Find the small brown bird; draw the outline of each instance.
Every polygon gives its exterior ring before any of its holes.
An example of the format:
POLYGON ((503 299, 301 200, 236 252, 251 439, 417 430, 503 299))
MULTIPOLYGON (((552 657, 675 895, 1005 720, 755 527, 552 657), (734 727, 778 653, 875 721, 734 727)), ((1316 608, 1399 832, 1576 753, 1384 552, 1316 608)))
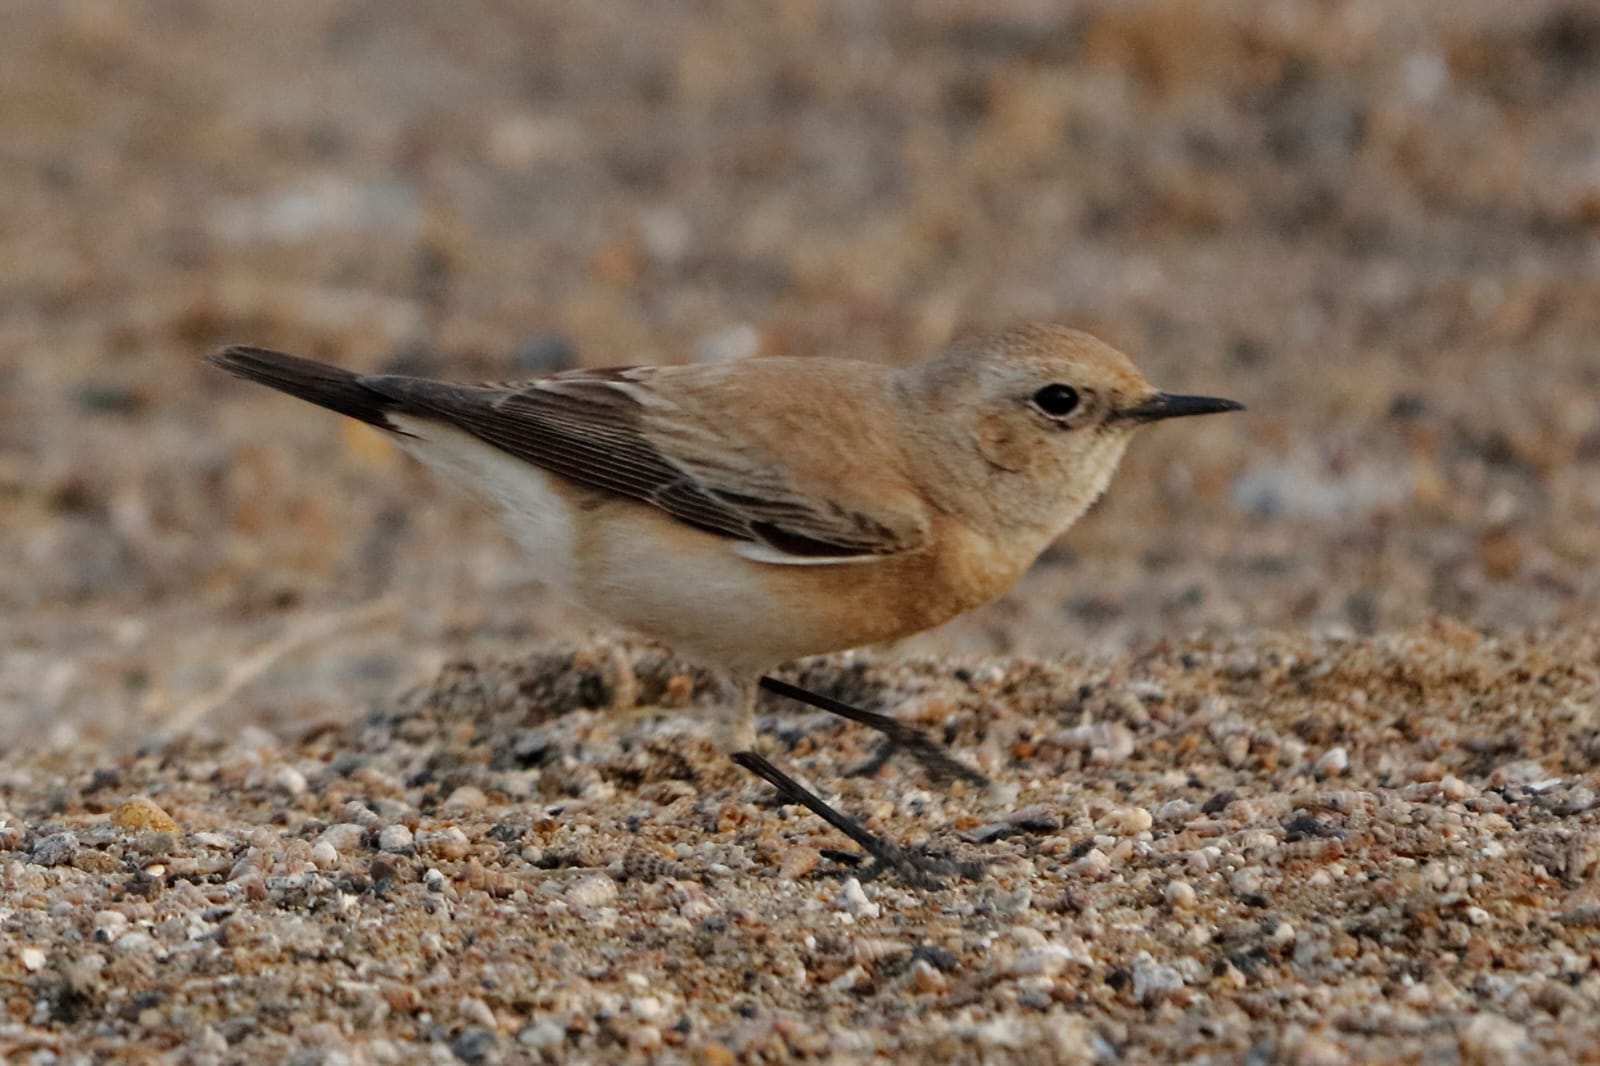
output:
POLYGON ((497 506, 546 583, 603 617, 667 644, 717 672, 728 690, 715 722, 714 739, 735 760, 858 841, 878 862, 916 884, 938 884, 938 873, 969 870, 895 845, 834 810, 755 752, 753 701, 760 685, 872 726, 915 754, 935 775, 983 779, 910 727, 762 676, 786 660, 902 637, 933 627, 1000 594, 1101 495, 1136 428, 1157 420, 1241 409, 1233 400, 1165 394, 1153 388, 1124 355, 1086 333, 1055 325, 1029 325, 956 343, 927 362, 903 368, 826 358, 759 358, 730 364, 577 370, 514 386, 463 385, 406 376, 367 376, 268 350, 234 346, 209 357, 214 365, 375 426, 449 480, 469 486, 497 506))

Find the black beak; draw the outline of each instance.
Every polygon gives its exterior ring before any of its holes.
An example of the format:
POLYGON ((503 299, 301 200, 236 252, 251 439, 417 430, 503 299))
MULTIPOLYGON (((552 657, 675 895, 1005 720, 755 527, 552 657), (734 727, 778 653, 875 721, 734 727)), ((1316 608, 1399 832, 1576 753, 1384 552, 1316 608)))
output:
POLYGON ((1117 413, 1119 417, 1140 423, 1157 421, 1164 419, 1244 410, 1244 405, 1235 401, 1220 398, 1157 393, 1133 406, 1120 409, 1117 413))

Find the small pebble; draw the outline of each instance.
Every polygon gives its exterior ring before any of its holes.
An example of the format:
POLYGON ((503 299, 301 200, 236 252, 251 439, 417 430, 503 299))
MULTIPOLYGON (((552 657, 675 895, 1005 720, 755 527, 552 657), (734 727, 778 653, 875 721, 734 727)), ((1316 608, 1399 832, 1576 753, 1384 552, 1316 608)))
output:
POLYGON ((400 854, 409 853, 413 850, 413 835, 411 830, 402 824, 395 823, 384 827, 380 832, 378 838, 378 846, 381 851, 400 854))
POLYGON ((935 994, 944 992, 948 987, 948 981, 941 972, 925 960, 919 958, 912 963, 911 978, 912 987, 920 994, 935 994))
POLYGON ((829 989, 836 992, 847 992, 870 982, 870 977, 864 968, 856 964, 829 982, 829 989))
POLYGON ((1245 866, 1234 872, 1229 881, 1231 891, 1238 897, 1243 898, 1261 896, 1265 883, 1265 871, 1259 866, 1245 866))
POLYGON ((590 875, 582 878, 568 888, 564 897, 570 905, 593 908, 609 905, 618 898, 619 892, 616 882, 610 877, 599 875, 590 875))
POLYGON ((548 1019, 543 1019, 520 1030, 517 1035, 518 1044, 531 1049, 542 1051, 552 1051, 565 1043, 567 1038, 565 1028, 548 1019))
POLYGON ((366 828, 353 822, 344 822, 332 825, 325 829, 316 840, 320 843, 327 843, 339 853, 353 853, 359 850, 366 837, 366 828))
POLYGON ((117 807, 113 814, 112 820, 114 824, 122 828, 139 831, 174 832, 178 829, 177 823, 162 807, 145 797, 132 797, 117 807))
POLYGON ((1091 849, 1081 858, 1071 864, 1068 868, 1070 873, 1090 879, 1099 879, 1109 875, 1111 868, 1111 862, 1106 854, 1097 847, 1091 849))
POLYGON ((1196 805, 1186 800, 1177 799, 1165 802, 1158 809, 1156 813, 1156 820, 1164 824, 1175 825, 1186 823, 1194 818, 1199 813, 1196 805))
POLYGON ((118 911, 104 910, 96 913, 94 920, 94 927, 95 939, 103 943, 108 943, 116 941, 128 924, 128 916, 118 911))
POLYGON ((1073 953, 1062 945, 1048 944, 1043 946, 1023 949, 1013 957, 1005 972, 1011 977, 1032 977, 1036 976, 1051 977, 1058 975, 1076 960, 1073 953))
POLYGON ((487 804, 487 798, 484 792, 475 786, 465 785, 455 789, 445 801, 444 806, 446 810, 460 812, 477 811, 483 809, 487 804))
POLYGON ((1014 926, 1007 935, 1009 939, 1020 947, 1042 947, 1050 942, 1043 932, 1029 926, 1014 926))
POLYGON ((383 820, 375 811, 363 804, 352 801, 346 804, 342 813, 346 822, 354 823, 365 829, 371 829, 383 820))
POLYGON ((662 1040, 660 1028, 653 1025, 639 1025, 632 1028, 628 1035, 628 1044, 630 1049, 636 1052, 647 1053, 654 1051, 660 1047, 662 1040))
POLYGON ((1462 1027, 1458 1038, 1460 1049, 1467 1062, 1484 1066, 1505 1066, 1524 1061, 1528 1046, 1527 1030, 1522 1026, 1503 1016, 1492 1013, 1479 1013, 1469 1018, 1462 1027))
POLYGON ((465 996, 458 1002, 458 1009, 465 1020, 488 1029, 494 1029, 497 1023, 493 1012, 483 1000, 475 996, 465 996))
POLYGON ((1188 882, 1181 880, 1168 881, 1163 893, 1165 900, 1169 906, 1176 910, 1188 909, 1193 907, 1197 900, 1196 892, 1188 882))
POLYGON ((810 873, 817 867, 821 860, 821 856, 817 849, 806 846, 797 846, 787 850, 784 855, 779 875, 782 880, 791 882, 796 881, 810 873))
POLYGON ((888 959, 896 958, 911 953, 911 945, 904 941, 881 937, 866 937, 855 940, 852 951, 854 961, 862 965, 872 967, 888 959))
POLYGON ((79 851, 79 842, 76 834, 70 831, 63 831, 45 836, 35 843, 32 852, 32 860, 38 865, 50 867, 70 864, 77 856, 79 851))
POLYGON ((1293 1050, 1292 1061, 1298 1066, 1344 1066, 1353 1060, 1349 1051, 1337 1041, 1326 1034, 1308 1032, 1293 1050))
POLYGON ((136 954, 149 951, 157 946, 154 937, 147 931, 140 929, 131 929, 125 932, 114 941, 114 945, 118 951, 130 954, 136 954))
POLYGON ((1032 904, 1033 894, 1030 884, 1022 883, 1011 891, 997 895, 994 899, 995 911, 1000 914, 1013 917, 1029 910, 1032 904))
POLYGON ((1156 1003, 1184 987, 1183 975, 1173 966, 1159 963, 1147 952, 1141 951, 1135 957, 1132 968, 1132 982, 1134 998, 1145 1005, 1156 1003))
POLYGON ((498 1060, 497 1054, 498 1036, 490 1027, 475 1026, 464 1030, 450 1042, 450 1049, 459 1060, 472 1066, 480 1066, 498 1060))
POLYGON ((711 1041, 701 1046, 699 1053, 701 1062, 708 1066, 734 1066, 739 1060, 738 1056, 723 1043, 715 1041, 711 1041))
POLYGON ((850 876, 841 886, 835 897, 835 906, 855 917, 878 918, 881 912, 880 905, 870 900, 866 895, 859 880, 850 876))
POLYGON ((629 1009, 631 1014, 647 1022, 661 1022, 667 1018, 668 1010, 666 1004, 657 996, 642 996, 629 1001, 629 1009))
POLYGON ((451 826, 441 831, 418 833, 417 838, 418 846, 427 853, 449 860, 458 860, 466 857, 471 849, 469 837, 457 826, 451 826))
POLYGON ((1348 771, 1349 765, 1349 754, 1345 747, 1339 746, 1329 749, 1320 756, 1313 765, 1313 773, 1319 778, 1325 778, 1342 775, 1348 771))
POLYGON ((1009 821, 1002 821, 982 824, 965 832, 963 837, 971 843, 981 845, 991 844, 1015 833, 1017 827, 1009 821))
POLYGON ((1129 836, 1150 830, 1154 820, 1150 812, 1142 807, 1124 807, 1114 809, 1101 818, 1097 825, 1108 827, 1118 833, 1129 836))
POLYGON ((273 777, 274 787, 292 797, 300 796, 307 791, 308 785, 306 778, 300 771, 291 766, 284 765, 278 768, 273 777))
POLYGON ((1059 813, 1046 805, 1036 804, 1020 808, 1007 815, 1006 820, 1011 826, 1033 833, 1052 833, 1061 829, 1063 822, 1059 813))

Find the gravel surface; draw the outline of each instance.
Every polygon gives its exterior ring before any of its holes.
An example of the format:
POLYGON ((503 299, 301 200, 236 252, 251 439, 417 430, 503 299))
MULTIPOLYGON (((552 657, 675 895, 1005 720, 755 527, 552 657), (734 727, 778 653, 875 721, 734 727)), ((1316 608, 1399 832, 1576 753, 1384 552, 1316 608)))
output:
POLYGON ((854 1059, 1520 1062, 1597 1058, 1597 635, 1600 606, 1600 16, 1587 0, 1204 0, 482 4, 75 0, 8 5, 0 53, 0 1061, 409 1061, 854 1059), (822 354, 908 362, 963 331, 1042 317, 1085 327, 1123 348, 1163 388, 1238 397, 1248 414, 1152 430, 1136 442, 1109 496, 998 603, 906 645, 791 667, 790 677, 921 723, 996 782, 941 791, 897 760, 873 780, 845 776, 872 755, 872 736, 791 705, 770 705, 769 753, 882 832, 988 866, 986 877, 919 894, 850 866, 837 835, 711 754, 692 712, 697 678, 544 595, 489 518, 358 428, 204 369, 198 356, 223 342, 263 343, 356 367, 498 380, 576 366, 822 354))
POLYGON ((695 676, 654 650, 605 644, 498 664, 461 663, 358 723, 282 738, 253 729, 225 742, 188 741, 120 759, 8 757, 0 765, 0 984, 7 1013, 0 1049, 96 1056, 185 1050, 196 1061, 280 1061, 311 1048, 365 1061, 663 1058, 713 1063, 804 1056, 1074 1061, 1260 1058, 1502 1063, 1584 1058, 1600 1046, 1600 630, 1495 640, 1447 623, 1397 637, 1312 641, 1282 637, 1174 643, 1109 663, 838 658, 810 665, 795 679, 917 721, 995 779, 990 789, 930 790, 912 769, 892 765, 871 780, 846 774, 872 753, 870 738, 825 716, 770 704, 763 723, 774 753, 881 832, 987 866, 985 876, 929 892, 862 877, 836 835, 721 759, 694 725, 695 676))

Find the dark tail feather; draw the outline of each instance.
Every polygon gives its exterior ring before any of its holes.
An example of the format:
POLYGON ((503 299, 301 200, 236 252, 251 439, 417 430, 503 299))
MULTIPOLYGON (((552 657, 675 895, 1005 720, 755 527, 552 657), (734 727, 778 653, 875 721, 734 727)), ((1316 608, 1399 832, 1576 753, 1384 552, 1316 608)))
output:
POLYGON ((392 432, 403 432, 387 418, 387 411, 397 406, 394 401, 362 384, 360 376, 341 368, 270 350, 244 346, 231 346, 206 357, 207 362, 240 377, 248 379, 392 432))

